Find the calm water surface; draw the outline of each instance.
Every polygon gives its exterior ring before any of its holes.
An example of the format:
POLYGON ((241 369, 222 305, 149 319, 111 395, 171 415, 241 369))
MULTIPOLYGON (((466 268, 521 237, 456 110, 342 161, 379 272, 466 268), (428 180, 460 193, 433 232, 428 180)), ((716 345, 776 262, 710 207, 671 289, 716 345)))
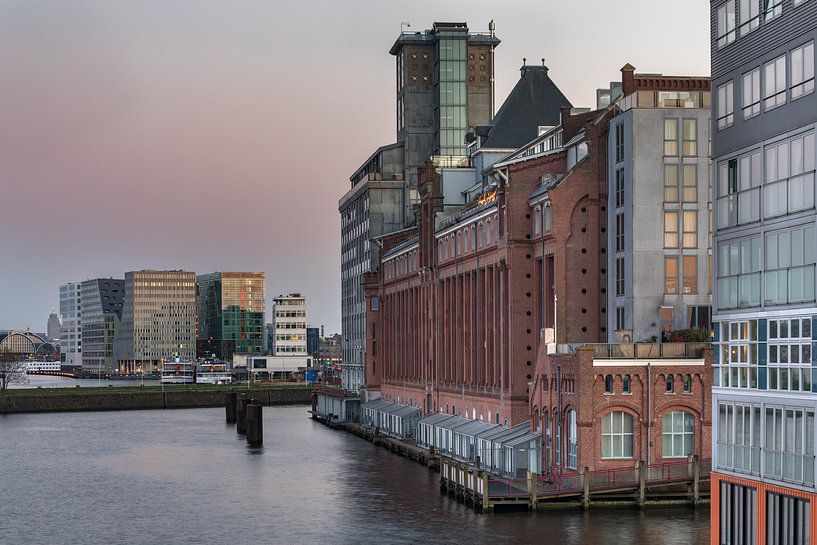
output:
POLYGON ((4 468, 0 474, 0 544, 123 544, 384 543, 601 544, 705 545, 708 541, 709 510, 613 511, 480 514, 439 494, 438 474, 346 433, 327 428, 308 419, 305 406, 264 408, 265 447, 253 451, 224 421, 223 409, 0 415, 0 458, 4 468))

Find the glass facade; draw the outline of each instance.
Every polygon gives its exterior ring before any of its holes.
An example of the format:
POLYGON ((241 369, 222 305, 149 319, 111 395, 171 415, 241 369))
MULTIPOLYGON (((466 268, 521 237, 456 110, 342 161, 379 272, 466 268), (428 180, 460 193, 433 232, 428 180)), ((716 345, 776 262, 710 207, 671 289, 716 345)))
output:
POLYGON ((467 64, 466 60, 467 50, 467 34, 460 37, 441 37, 436 43, 436 71, 437 79, 435 87, 435 101, 439 116, 439 126, 436 145, 439 155, 450 156, 466 156, 465 145, 465 136, 468 128, 467 111, 467 64))
POLYGON ((220 359, 231 359, 233 354, 250 354, 262 352, 264 346, 263 335, 265 319, 265 273, 240 273, 224 272, 197 276, 198 298, 198 332, 197 336, 200 355, 210 356, 212 352, 220 359))

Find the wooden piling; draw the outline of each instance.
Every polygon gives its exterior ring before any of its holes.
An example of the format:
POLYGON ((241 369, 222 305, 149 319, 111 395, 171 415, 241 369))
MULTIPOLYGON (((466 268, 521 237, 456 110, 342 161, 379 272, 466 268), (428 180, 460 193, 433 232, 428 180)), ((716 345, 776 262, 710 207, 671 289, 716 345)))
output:
POLYGON ((246 408, 249 401, 243 394, 239 399, 238 397, 237 407, 236 430, 238 434, 243 435, 247 434, 246 408))
POLYGON ((237 392, 228 392, 225 397, 226 419, 226 423, 231 424, 236 424, 237 396, 237 392))
POLYGON ((263 442, 262 406, 257 403, 247 403, 246 410, 247 441, 250 447, 257 448, 261 446, 263 442))

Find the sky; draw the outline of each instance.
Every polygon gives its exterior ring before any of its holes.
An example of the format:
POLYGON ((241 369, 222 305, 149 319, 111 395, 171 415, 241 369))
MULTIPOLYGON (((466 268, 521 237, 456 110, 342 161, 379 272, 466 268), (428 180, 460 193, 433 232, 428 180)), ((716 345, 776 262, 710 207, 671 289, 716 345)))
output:
POLYGON ((264 271, 267 276, 267 302, 279 293, 300 292, 308 298, 308 322, 340 332, 339 198, 349 189, 349 177, 374 149, 395 140, 395 69, 388 51, 406 21, 414 31, 429 28, 434 21, 467 21, 472 31, 485 31, 493 18, 502 43, 496 50, 497 109, 518 78, 523 58, 536 65, 544 58, 551 77, 575 106, 594 106, 595 90, 620 79, 619 69, 628 62, 641 72, 687 75, 709 75, 709 2, 523 0, 432 0, 394 1, 374 0, 226 1, 184 0, 60 1, 0 0, 0 328, 44 331, 51 308, 59 310, 59 284, 99 277, 123 277, 125 271, 144 269, 183 269, 203 273, 218 271, 264 271))

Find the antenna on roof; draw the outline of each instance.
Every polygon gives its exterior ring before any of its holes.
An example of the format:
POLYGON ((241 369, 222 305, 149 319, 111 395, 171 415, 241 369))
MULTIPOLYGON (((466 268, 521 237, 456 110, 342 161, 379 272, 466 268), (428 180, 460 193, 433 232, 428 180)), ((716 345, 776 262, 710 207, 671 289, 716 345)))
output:
POLYGON ((402 22, 401 23, 401 35, 404 31, 404 28, 409 28, 411 27, 410 22, 404 22, 406 21, 402 22))

